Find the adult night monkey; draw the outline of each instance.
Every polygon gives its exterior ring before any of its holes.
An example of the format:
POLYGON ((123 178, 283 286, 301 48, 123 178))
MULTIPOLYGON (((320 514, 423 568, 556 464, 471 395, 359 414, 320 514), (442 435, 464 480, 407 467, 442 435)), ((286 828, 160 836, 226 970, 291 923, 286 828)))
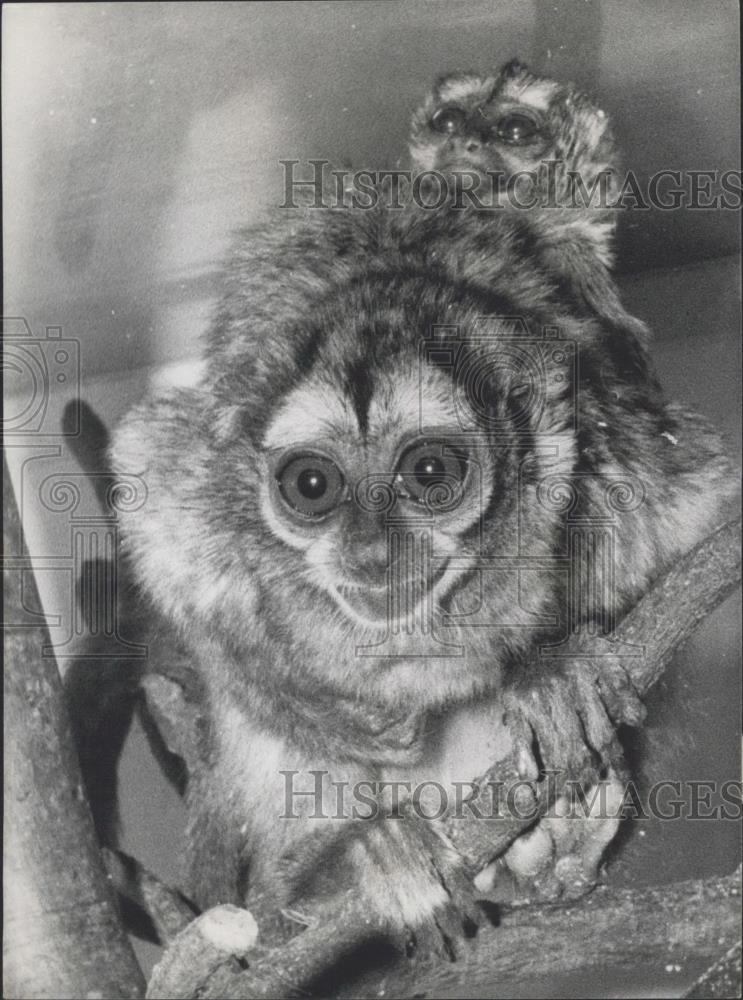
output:
MULTIPOLYGON (((509 743, 503 711, 531 699, 549 681, 554 698, 541 722, 554 733, 588 732, 604 710, 594 689, 555 686, 568 634, 605 629, 673 560, 719 524, 735 486, 718 439, 699 417, 665 401, 648 362, 639 327, 620 307, 595 295, 611 281, 595 240, 581 259, 580 274, 561 265, 554 230, 538 213, 458 210, 448 203, 439 208, 280 210, 238 236, 225 268, 222 295, 206 344, 202 379, 195 387, 151 393, 127 416, 114 435, 111 453, 116 473, 142 475, 148 487, 147 505, 121 518, 127 556, 156 631, 165 625, 185 650, 202 704, 204 772, 187 790, 189 841, 187 890, 199 907, 237 901, 265 920, 351 884, 396 933, 450 943, 477 920, 471 890, 440 822, 423 819, 402 802, 403 820, 380 816, 339 819, 339 790, 360 788, 384 803, 383 782, 436 783, 445 789, 481 776, 509 743), (570 552, 571 524, 606 520, 612 519, 612 547, 600 549, 596 537, 570 552)), ((547 830, 511 853, 512 868, 523 878, 554 864, 562 845, 547 830)), ((592 881, 602 848, 617 827, 612 820, 563 869, 592 881)), ((540 721, 533 718, 536 744, 521 746, 523 776, 538 774, 540 721)), ((527 126, 510 123, 510 138, 527 126)))

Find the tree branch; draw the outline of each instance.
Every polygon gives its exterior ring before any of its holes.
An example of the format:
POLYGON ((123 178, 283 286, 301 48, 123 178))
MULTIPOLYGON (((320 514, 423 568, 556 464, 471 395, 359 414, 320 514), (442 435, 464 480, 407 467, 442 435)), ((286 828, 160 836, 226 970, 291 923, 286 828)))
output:
POLYGON ((741 996, 742 975, 741 958, 741 944, 739 942, 731 948, 709 969, 700 977, 684 995, 684 1000, 721 1000, 726 997, 735 1000, 741 996))
POLYGON ((4 678, 5 767, 4 988, 4 997, 45 998, 99 996, 122 998, 143 996, 144 980, 118 916, 114 896, 103 867, 69 729, 59 674, 54 659, 42 657, 42 646, 50 642, 45 625, 13 625, 28 618, 27 608, 41 608, 31 568, 9 555, 24 552, 21 525, 7 468, 4 464, 4 607, 6 664, 4 678))
MULTIPOLYGON (((571 904, 532 905, 503 910, 499 926, 483 930, 455 964, 442 959, 400 960, 363 983, 354 982, 333 995, 340 1000, 383 990, 387 996, 435 997, 458 986, 513 985, 527 978, 589 969, 598 965, 629 965, 641 962, 669 963, 698 958, 712 959, 736 941, 740 932, 741 871, 727 877, 637 890, 599 888, 591 895, 571 904)), ((306 995, 314 979, 362 942, 361 927, 367 935, 377 929, 368 925, 368 914, 348 895, 340 901, 332 921, 315 924, 282 947, 257 955, 248 971, 238 971, 226 953, 223 962, 198 989, 199 997, 235 1000, 306 995)))

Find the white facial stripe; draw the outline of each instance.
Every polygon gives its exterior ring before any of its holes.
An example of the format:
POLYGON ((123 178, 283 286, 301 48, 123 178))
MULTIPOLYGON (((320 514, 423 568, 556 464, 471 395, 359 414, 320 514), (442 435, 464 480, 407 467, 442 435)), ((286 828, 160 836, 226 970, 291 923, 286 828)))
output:
POLYGON ((480 95, 483 100, 489 97, 495 83, 493 78, 484 79, 472 76, 446 82, 439 90, 439 99, 442 103, 455 102, 465 99, 471 100, 479 88, 480 95))
MULTIPOLYGON (((388 434, 401 435, 425 426, 459 426, 461 415, 455 404, 451 381, 448 376, 426 367, 403 374, 390 376, 380 382, 373 395, 368 412, 368 436, 374 438, 388 434)), ((321 438, 360 437, 361 431, 351 401, 317 379, 295 389, 287 396, 267 430, 262 444, 266 449, 284 448, 321 438)))
POLYGON ((558 88, 557 84, 551 81, 538 81, 527 85, 519 84, 517 80, 510 80, 505 86, 502 94, 503 98, 512 100, 541 111, 547 111, 555 92, 558 88))
POLYGON ((317 438, 339 436, 358 433, 358 424, 350 402, 326 386, 314 382, 298 387, 288 395, 264 436, 263 446, 269 449, 287 447, 317 438))
POLYGON ((373 396, 369 411, 369 432, 373 437, 387 433, 406 433, 428 426, 458 426, 461 418, 453 397, 453 386, 450 377, 426 367, 391 379, 391 384, 381 386, 373 396))

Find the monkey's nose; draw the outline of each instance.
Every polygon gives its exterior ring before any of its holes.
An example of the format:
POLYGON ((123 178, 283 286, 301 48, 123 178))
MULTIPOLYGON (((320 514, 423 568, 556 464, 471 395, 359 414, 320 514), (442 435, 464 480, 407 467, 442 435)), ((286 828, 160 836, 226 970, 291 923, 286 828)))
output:
POLYGON ((481 143, 474 140, 472 140, 467 143, 466 148, 467 152, 473 153, 479 151, 481 147, 481 143))
POLYGON ((346 556, 345 562, 347 572, 356 583, 372 586, 385 586, 389 564, 388 547, 385 540, 380 540, 376 542, 351 546, 351 550, 346 556))

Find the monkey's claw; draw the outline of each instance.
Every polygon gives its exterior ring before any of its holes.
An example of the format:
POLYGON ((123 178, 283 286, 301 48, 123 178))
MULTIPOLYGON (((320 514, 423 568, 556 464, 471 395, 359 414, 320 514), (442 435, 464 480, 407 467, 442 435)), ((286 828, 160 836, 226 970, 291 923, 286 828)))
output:
POLYGON ((414 893, 407 887, 399 897, 405 928, 405 950, 410 957, 433 953, 455 962, 466 946, 467 940, 473 938, 484 919, 484 913, 477 901, 477 894, 473 881, 466 870, 461 857, 445 837, 429 823, 422 823, 413 833, 418 845, 416 851, 418 871, 414 893))

